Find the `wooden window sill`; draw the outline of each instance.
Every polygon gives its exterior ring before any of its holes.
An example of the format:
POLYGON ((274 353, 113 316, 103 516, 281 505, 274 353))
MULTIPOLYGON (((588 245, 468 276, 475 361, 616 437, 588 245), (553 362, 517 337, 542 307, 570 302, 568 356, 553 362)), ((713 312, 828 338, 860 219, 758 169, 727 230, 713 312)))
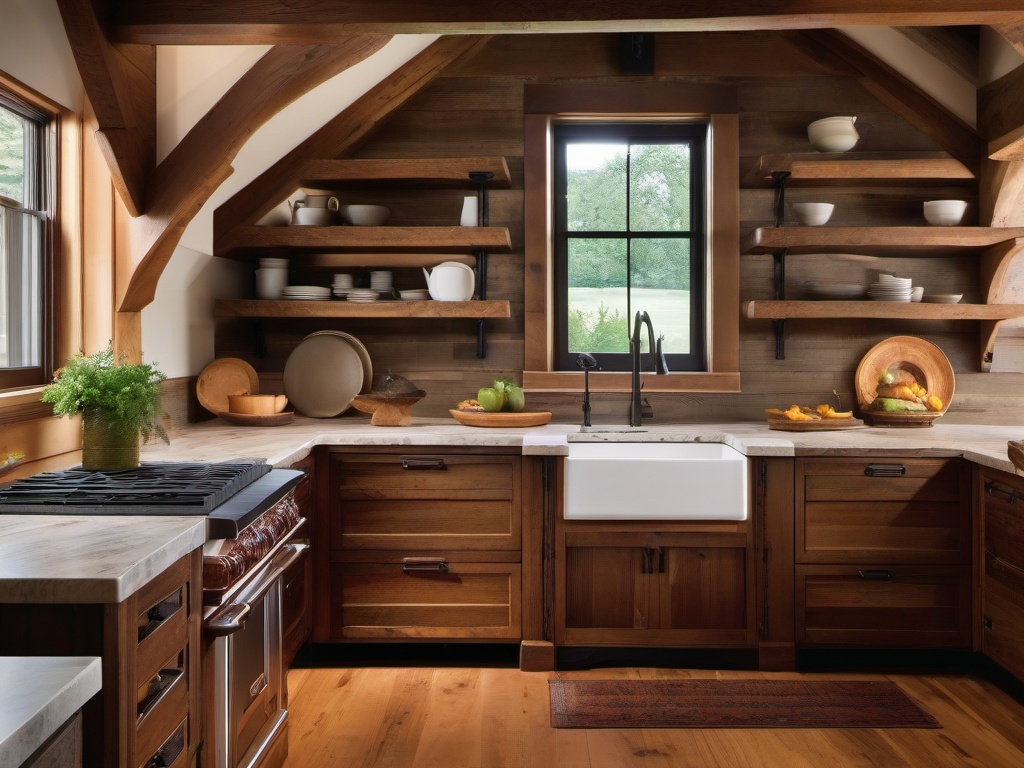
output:
POLYGON ((40 402, 40 396, 45 387, 39 386, 0 392, 0 425, 7 425, 49 417, 53 415, 52 405, 40 402))
MULTIPOLYGON (((715 392, 732 393, 741 392, 739 372, 679 372, 663 375, 657 375, 653 373, 641 373, 643 393, 715 392)), ((533 392, 552 392, 583 391, 584 377, 582 372, 523 371, 523 389, 533 392)), ((631 389, 631 374, 627 372, 590 372, 590 391, 594 393, 629 393, 631 389)))

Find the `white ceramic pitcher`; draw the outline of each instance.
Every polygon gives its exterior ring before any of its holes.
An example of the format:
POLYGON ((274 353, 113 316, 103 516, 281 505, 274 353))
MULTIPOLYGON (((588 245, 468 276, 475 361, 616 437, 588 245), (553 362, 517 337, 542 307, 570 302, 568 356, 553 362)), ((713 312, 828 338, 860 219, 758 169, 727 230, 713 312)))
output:
POLYGON ((428 290, 432 299, 439 301, 467 301, 472 298, 475 288, 475 274, 473 269, 462 263, 449 261, 437 265, 430 271, 423 269, 427 282, 428 290))

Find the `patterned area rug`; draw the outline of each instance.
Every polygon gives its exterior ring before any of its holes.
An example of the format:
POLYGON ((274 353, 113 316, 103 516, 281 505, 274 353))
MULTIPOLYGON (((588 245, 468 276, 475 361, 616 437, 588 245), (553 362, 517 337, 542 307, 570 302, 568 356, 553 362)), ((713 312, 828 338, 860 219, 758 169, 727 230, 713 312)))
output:
POLYGON ((554 728, 942 728, 939 723, 910 700, 895 683, 886 681, 713 680, 550 680, 551 722, 554 728))

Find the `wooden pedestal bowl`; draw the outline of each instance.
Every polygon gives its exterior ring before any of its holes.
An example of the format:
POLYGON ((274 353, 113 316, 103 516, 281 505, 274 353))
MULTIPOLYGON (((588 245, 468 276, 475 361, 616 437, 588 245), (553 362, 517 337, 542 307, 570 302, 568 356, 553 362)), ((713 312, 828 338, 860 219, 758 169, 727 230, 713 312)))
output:
POLYGON ((370 424, 376 426, 403 426, 411 423, 411 407, 425 396, 425 391, 419 390, 414 392, 398 394, 365 393, 357 395, 352 399, 352 406, 362 412, 372 414, 370 424))

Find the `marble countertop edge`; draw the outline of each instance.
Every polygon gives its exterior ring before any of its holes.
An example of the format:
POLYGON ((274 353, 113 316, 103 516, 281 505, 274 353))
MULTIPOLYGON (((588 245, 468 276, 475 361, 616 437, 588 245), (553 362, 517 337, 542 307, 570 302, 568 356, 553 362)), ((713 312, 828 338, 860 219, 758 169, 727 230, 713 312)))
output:
POLYGON ((0 768, 18 768, 77 711, 102 688, 102 665, 99 657, 0 657, 0 768))

